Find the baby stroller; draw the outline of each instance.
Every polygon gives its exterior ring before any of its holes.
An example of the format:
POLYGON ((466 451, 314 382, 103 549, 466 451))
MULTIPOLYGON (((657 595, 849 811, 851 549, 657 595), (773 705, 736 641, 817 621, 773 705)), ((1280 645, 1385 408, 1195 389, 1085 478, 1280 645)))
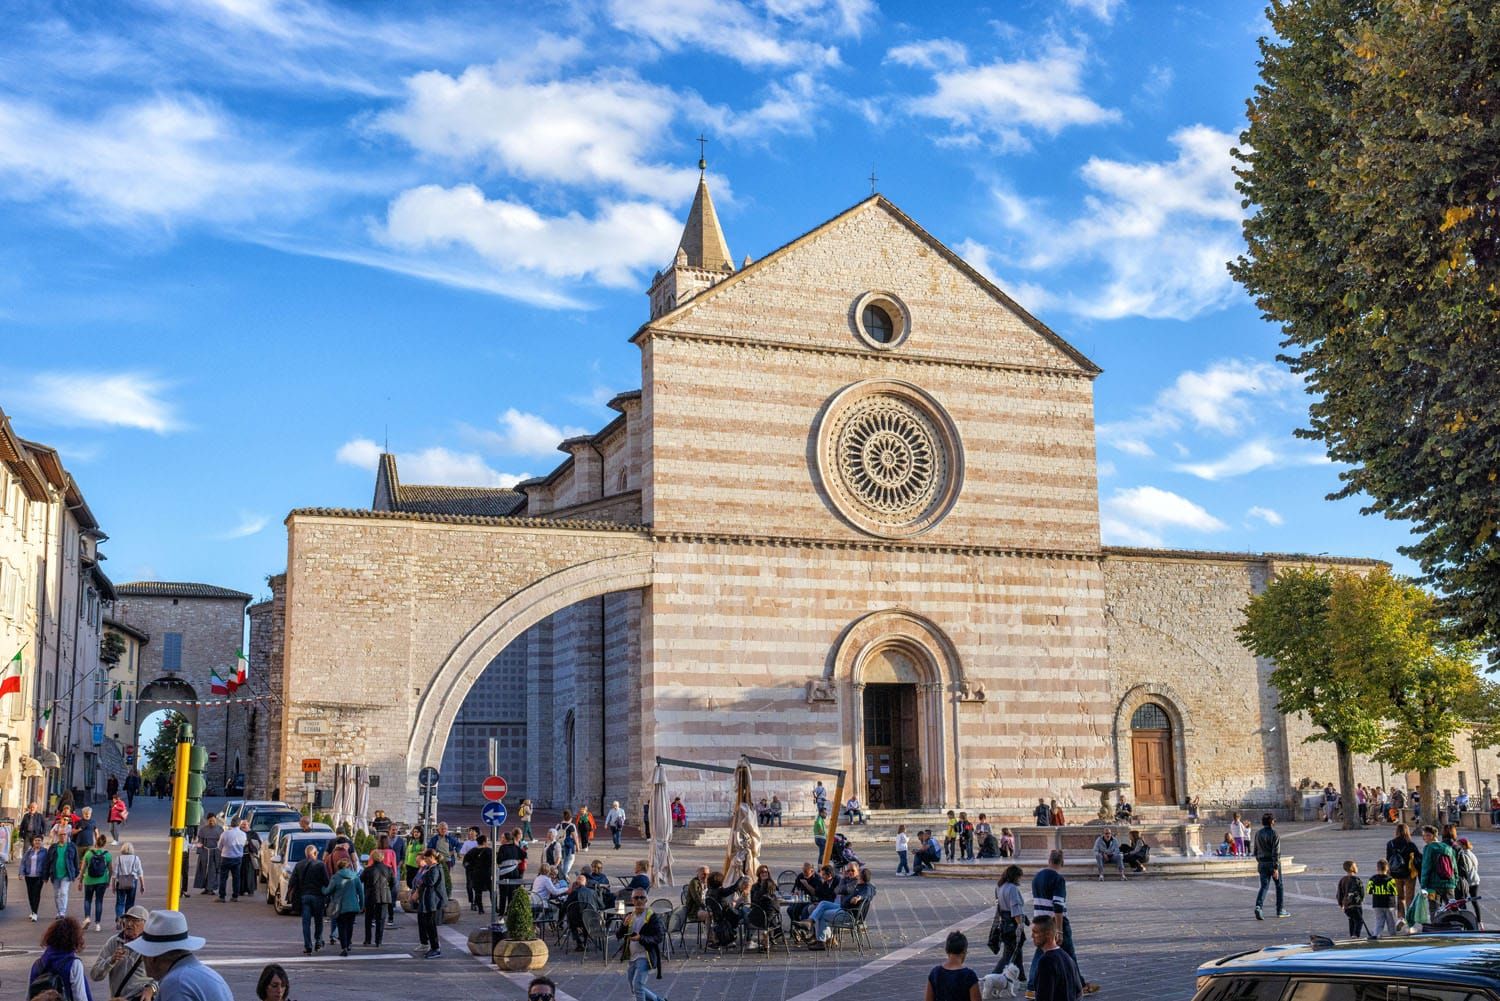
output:
POLYGON ((853 850, 847 838, 841 833, 834 833, 830 858, 834 865, 841 867, 850 863, 861 864, 860 860, 853 850))

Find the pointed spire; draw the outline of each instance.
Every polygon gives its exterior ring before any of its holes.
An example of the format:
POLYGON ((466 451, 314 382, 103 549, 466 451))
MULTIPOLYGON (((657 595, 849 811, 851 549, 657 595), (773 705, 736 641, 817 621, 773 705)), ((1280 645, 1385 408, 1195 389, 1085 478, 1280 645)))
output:
POLYGON ((685 226, 678 250, 686 254, 686 266, 707 270, 734 270, 731 254, 719 223, 710 193, 705 178, 701 177, 685 226))
MULTIPOLYGON (((700 180, 679 245, 679 254, 685 253, 687 266, 700 269, 718 271, 734 271, 733 260, 718 220, 706 180, 706 160, 700 151, 700 180)), ((706 141, 700 136, 700 144, 706 141)))

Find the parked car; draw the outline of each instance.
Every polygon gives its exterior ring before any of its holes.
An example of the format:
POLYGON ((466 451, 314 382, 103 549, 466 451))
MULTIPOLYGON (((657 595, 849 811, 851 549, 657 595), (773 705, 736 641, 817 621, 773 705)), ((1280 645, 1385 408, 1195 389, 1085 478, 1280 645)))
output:
MULTIPOLYGON (((261 840, 258 870, 261 878, 267 880, 272 867, 272 856, 280 853, 282 846, 281 842, 288 836, 300 831, 300 821, 286 821, 273 826, 261 840)), ((322 822, 311 822, 309 832, 332 834, 332 828, 322 822)))
POLYGON ((238 799, 227 801, 223 813, 223 817, 226 826, 235 823, 244 812, 251 809, 263 807, 277 807, 285 809, 294 809, 282 801, 250 800, 238 799))
POLYGON ((1307 945, 1282 945, 1229 956, 1199 967, 1194 1001, 1426 1001, 1489 1001, 1500 996, 1500 934, 1436 932, 1390 937, 1376 941, 1354 940, 1307 945))
POLYGON ((291 877, 295 865, 305 857, 305 847, 310 844, 317 847, 320 859, 326 855, 335 837, 331 832, 303 833, 293 833, 282 839, 282 847, 285 853, 271 856, 266 874, 267 880, 267 902, 273 906, 278 914, 290 914, 300 909, 300 902, 291 901, 288 896, 291 877))

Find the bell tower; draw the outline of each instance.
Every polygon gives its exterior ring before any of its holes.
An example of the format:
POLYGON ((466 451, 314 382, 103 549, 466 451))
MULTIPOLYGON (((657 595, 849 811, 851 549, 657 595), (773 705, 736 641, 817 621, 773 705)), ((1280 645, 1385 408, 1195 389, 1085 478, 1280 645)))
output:
POLYGON ((674 309, 683 302, 734 273, 734 264, 717 216, 706 180, 706 158, 699 156, 700 180, 672 265, 664 271, 657 272, 648 293, 650 304, 650 318, 654 319, 674 309))

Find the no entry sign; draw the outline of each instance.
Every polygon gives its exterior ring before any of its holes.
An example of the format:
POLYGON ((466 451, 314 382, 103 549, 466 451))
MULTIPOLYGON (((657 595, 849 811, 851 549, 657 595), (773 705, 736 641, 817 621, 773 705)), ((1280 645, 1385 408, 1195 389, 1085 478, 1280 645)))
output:
POLYGON ((482 784, 481 790, 485 799, 494 802, 502 801, 507 793, 508 787, 506 780, 499 776, 489 776, 482 784))
POLYGON ((497 801, 488 803, 482 808, 482 818, 485 824, 492 827, 498 827, 505 823, 508 813, 503 803, 497 801))

